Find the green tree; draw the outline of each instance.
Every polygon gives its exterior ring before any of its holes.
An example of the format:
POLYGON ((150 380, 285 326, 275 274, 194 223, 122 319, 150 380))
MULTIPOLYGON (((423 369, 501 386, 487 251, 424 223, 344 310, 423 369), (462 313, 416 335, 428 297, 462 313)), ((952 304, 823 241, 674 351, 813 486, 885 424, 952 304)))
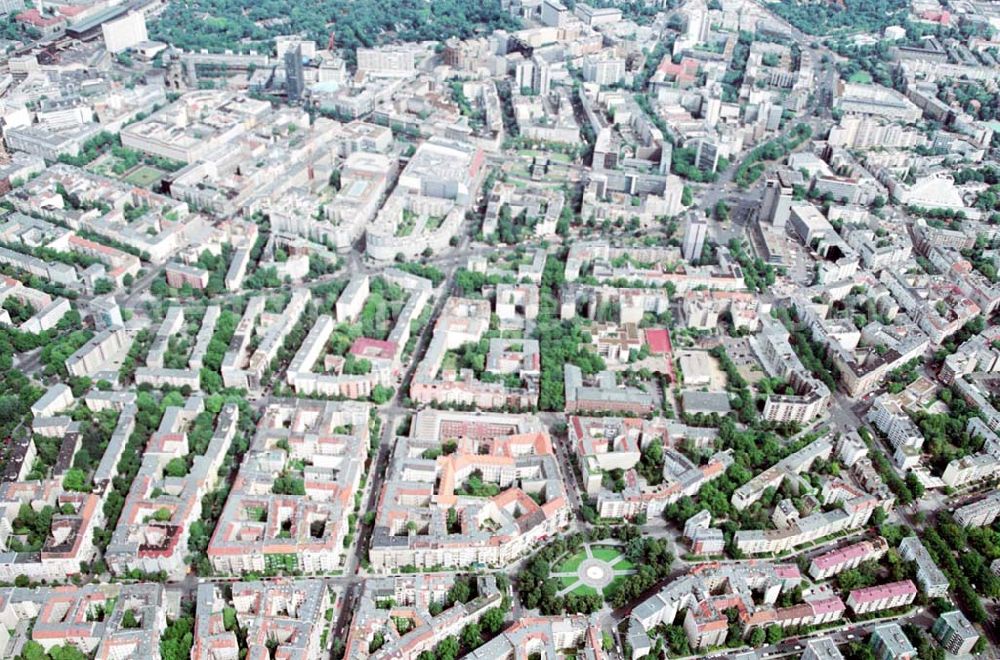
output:
POLYGON ((372 402, 378 405, 382 405, 392 399, 394 392, 393 388, 380 385, 376 385, 372 390, 371 397, 372 402))
POLYGON ((469 623, 461 630, 461 643, 464 648, 470 651, 479 647, 482 643, 482 638, 479 624, 475 623, 469 623))
POLYGON ((456 579, 448 594, 449 601, 453 602, 464 603, 469 601, 472 595, 471 589, 468 582, 463 579, 456 579))
POLYGON ((910 471, 906 476, 905 482, 910 491, 913 495, 914 499, 919 499, 924 495, 925 489, 921 481, 914 472, 910 471))
POLYGON ((140 623, 136 617, 134 612, 132 609, 128 609, 123 613, 122 626, 127 629, 135 629, 140 627, 140 623))
POLYGON ((693 194, 692 190, 689 186, 685 185, 682 190, 681 203, 685 206, 691 206, 693 203, 693 194))
POLYGON ((86 474, 81 470, 76 468, 72 468, 66 472, 63 482, 63 488, 67 490, 79 492, 89 492, 86 474))
POLYGON ((19 657, 22 660, 47 660, 47 655, 44 648, 41 644, 33 640, 28 640, 23 647, 21 654, 19 657))
POLYGON ((460 647, 458 639, 453 635, 447 637, 437 645, 436 650, 437 660, 454 660, 459 656, 460 647))
POLYGON ((174 457, 166 465, 164 469, 165 475, 171 477, 184 477, 188 472, 188 468, 186 460, 179 457, 174 457))
POLYGON ((492 608, 486 611, 480 620, 480 624, 489 634, 493 635, 497 633, 503 628, 506 616, 506 613, 500 608, 492 608))
POLYGON ((730 209, 727 203, 723 200, 719 200, 714 207, 714 215, 717 220, 721 222, 724 222, 728 220, 730 216, 730 209))

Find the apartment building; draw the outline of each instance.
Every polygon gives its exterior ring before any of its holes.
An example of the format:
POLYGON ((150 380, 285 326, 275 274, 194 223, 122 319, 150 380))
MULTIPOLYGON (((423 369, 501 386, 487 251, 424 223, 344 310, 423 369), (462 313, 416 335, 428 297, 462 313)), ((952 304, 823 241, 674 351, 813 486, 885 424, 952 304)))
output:
POLYGON ((914 660, 918 657, 917 652, 899 624, 894 622, 888 622, 876 626, 872 629, 869 641, 869 645, 875 653, 878 660, 914 660))
POLYGON ((7 264, 17 269, 50 281, 54 283, 68 285, 77 283, 78 277, 76 271, 72 266, 62 263, 50 263, 38 258, 23 254, 0 246, 0 264, 7 264))
POLYGON ((760 499, 767 488, 772 487, 776 488, 786 479, 794 481, 798 480, 801 473, 807 471, 816 459, 828 459, 833 451, 833 443, 827 438, 821 437, 783 459, 771 467, 762 472, 734 492, 730 502, 741 511, 760 499))
POLYGON ((426 50, 417 44, 404 44, 372 48, 359 48, 357 54, 357 68, 367 74, 379 76, 405 76, 414 72, 419 58, 428 54, 426 50))
POLYGON ((770 375, 785 379, 793 393, 771 393, 766 397, 763 415, 769 421, 807 423, 825 412, 831 393, 827 386, 805 369, 791 345, 789 332, 780 322, 766 315, 760 315, 761 331, 750 339, 751 348, 770 375))
POLYGON ((957 609, 942 613, 933 625, 932 634, 951 655, 965 655, 971 653, 973 648, 979 640, 980 636, 969 620, 961 611, 957 609))
POLYGON ((210 273, 205 269, 177 262, 172 262, 167 264, 165 271, 166 281, 169 286, 176 288, 180 288, 186 285, 196 290, 203 290, 208 284, 210 273))
POLYGON ((624 59, 605 55, 598 56, 588 56, 584 58, 582 71, 584 80, 603 86, 614 85, 624 80, 626 71, 626 63, 624 59))
POLYGON ((81 347, 66 359, 65 365, 69 374, 75 376, 91 376, 108 367, 112 361, 124 356, 127 352, 133 338, 123 327, 111 327, 97 333, 81 347))
POLYGON ((962 506, 955 510, 955 520, 964 527, 983 527, 991 525, 1000 515, 1000 493, 994 493, 978 501, 962 506))
POLYGON ((31 407, 32 415, 36 418, 49 417, 61 411, 69 409, 73 404, 75 399, 70 388, 66 385, 62 383, 57 383, 49 387, 46 391, 31 407))
MULTIPOLYGON (((55 327, 63 317, 71 308, 70 302, 66 299, 61 297, 54 297, 40 290, 22 284, 19 280, 8 277, 0 277, 0 305, 10 298, 18 301, 29 308, 32 312, 31 316, 16 326, 20 331, 35 334, 39 334, 55 327)), ((0 324, 11 326, 15 325, 6 309, 0 309, 0 324)))
POLYGON ((840 329, 839 324, 820 318, 809 302, 801 297, 793 297, 793 302, 800 318, 811 331, 813 338, 827 346, 844 388, 852 397, 859 397, 873 390, 889 372, 922 355, 930 343, 928 336, 914 324, 897 322, 888 327, 878 322, 869 323, 860 334, 866 348, 858 349, 858 344, 844 346, 838 336, 840 329), (875 351, 872 347, 881 343, 886 350, 875 351))
POLYGON ((886 436, 891 447, 895 450, 904 448, 917 452, 923 447, 924 438, 919 429, 905 410, 896 396, 889 394, 884 394, 875 398, 871 408, 867 414, 867 418, 877 430, 886 436))
POLYGON ((210 305, 205 308, 200 327, 194 341, 194 345, 188 358, 188 367, 193 370, 200 370, 203 366, 203 361, 208 351, 208 348, 213 337, 218 320, 221 314, 221 308, 217 305, 210 305))
POLYGON ((90 562, 95 554, 93 534, 95 529, 104 524, 103 497, 96 493, 81 493, 65 491, 58 479, 39 481, 9 481, 0 483, 0 503, 4 512, 0 523, 0 580, 11 583, 19 576, 23 575, 34 581, 62 582, 81 572, 81 562, 90 562), (10 543, 14 534, 13 523, 17 517, 20 505, 25 502, 35 502, 53 509, 51 526, 40 549, 35 552, 23 552, 20 546, 11 547, 10 543))
POLYGON ((888 122, 881 118, 872 116, 845 114, 840 119, 837 126, 832 127, 827 141, 833 146, 855 149, 871 149, 875 148, 908 149, 927 144, 927 137, 918 131, 896 123, 888 122))
MULTIPOLYGON (((422 313, 429 299, 433 284, 428 280, 391 269, 382 276, 389 282, 400 285, 408 296, 386 341, 360 337, 351 344, 346 357, 327 354, 329 340, 336 327, 332 316, 325 314, 319 316, 286 370, 286 382, 296 393, 355 398, 365 398, 371 395, 375 387, 394 387, 402 365, 404 349, 409 340, 412 324, 422 313), (369 372, 352 374, 344 371, 347 359, 368 361, 369 372)), ((354 278, 335 304, 341 323, 353 321, 360 312, 369 291, 368 278, 354 278)))
POLYGON ((819 638, 806 641, 805 650, 800 660, 843 660, 843 656, 840 652, 835 642, 830 638, 819 638))
POLYGON ((298 322, 312 298, 311 290, 304 288, 292 289, 291 298, 281 313, 265 312, 266 299, 262 296, 255 296, 248 301, 223 360, 221 373, 225 386, 257 391, 260 387, 262 378, 284 343, 285 339, 298 322), (253 350, 251 341, 258 329, 262 335, 253 350))
POLYGON ((469 660, 515 660, 523 655, 522 649, 529 648, 537 649, 545 657, 558 657, 562 649, 572 648, 579 649, 579 656, 595 660, 605 660, 611 656, 603 649, 601 632, 596 624, 583 615, 546 617, 528 617, 517 620, 513 625, 505 629, 501 634, 468 655, 469 660))
MULTIPOLYGON (((136 186, 63 164, 57 163, 38 176, 8 194, 7 199, 21 212, 57 222, 74 230, 86 230, 109 240, 112 244, 128 246, 155 263, 162 263, 186 245, 192 237, 208 225, 204 217, 190 214, 187 204, 136 186)), ((52 248, 81 252, 100 260, 111 268, 109 276, 120 284, 125 273, 135 276, 139 268, 139 259, 135 255, 71 234, 52 248)))
POLYGON ((974 482, 995 478, 1000 472, 1000 463, 997 458, 985 453, 980 453, 952 460, 946 467, 942 475, 942 479, 947 486, 954 488, 960 488, 974 482))
POLYGON ((164 364, 164 358, 168 349, 170 338, 176 335, 184 328, 185 320, 183 308, 178 306, 171 306, 167 310, 163 321, 157 329, 154 335, 146 356, 146 366, 153 368, 161 368, 164 364))
POLYGON ((511 322, 520 319, 531 321, 536 319, 538 315, 539 299, 539 290, 537 286, 525 284, 515 284, 501 283, 496 286, 495 311, 502 322, 511 322))
POLYGON ((899 546, 900 553, 904 559, 915 562, 917 566, 916 578, 917 582, 928 598, 946 597, 949 589, 949 582, 947 577, 938 567, 918 536, 910 536, 903 539, 899 546))
POLYGON ((846 602, 848 606, 857 614, 861 614, 903 606, 912 603, 917 593, 917 586, 911 580, 905 580, 851 591, 846 602))
POLYGON ((812 559, 809 569, 810 576, 815 580, 824 580, 845 570, 854 568, 866 561, 876 560, 883 556, 888 550, 888 545, 885 539, 879 536, 872 540, 863 541, 824 553, 812 559))
POLYGON ((356 321, 361 312, 362 308, 370 293, 370 279, 368 275, 362 274, 351 278, 335 303, 337 323, 351 323, 356 321))

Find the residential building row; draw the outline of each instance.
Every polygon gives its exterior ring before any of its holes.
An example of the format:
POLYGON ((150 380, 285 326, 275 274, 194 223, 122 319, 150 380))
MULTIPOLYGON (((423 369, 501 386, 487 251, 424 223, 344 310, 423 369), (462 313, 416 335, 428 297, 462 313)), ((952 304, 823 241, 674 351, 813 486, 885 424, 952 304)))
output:
POLYGON ((684 611, 683 627, 692 648, 701 650, 727 643, 729 632, 727 609, 736 608, 745 635, 755 628, 776 625, 782 627, 815 625, 840 620, 847 610, 841 599, 829 592, 819 591, 812 593, 799 605, 780 607, 776 605, 779 595, 802 584, 802 577, 794 565, 753 561, 737 563, 711 563, 694 566, 689 573, 670 582, 657 592, 634 607, 628 619, 627 638, 635 657, 644 657, 652 651, 650 632, 659 624, 675 620, 680 612, 684 611))
POLYGON ((110 570, 120 575, 136 570, 145 573, 163 572, 178 579, 187 572, 188 545, 192 525, 202 517, 203 498, 216 487, 228 449, 236 434, 239 420, 239 410, 235 403, 226 403, 218 415, 213 433, 203 453, 189 442, 188 432, 197 417, 204 413, 204 401, 199 397, 188 398, 183 408, 167 407, 157 431, 151 435, 146 445, 138 472, 130 485, 125 501, 104 556, 110 570), (176 467, 179 461, 187 473, 180 475, 176 467))
POLYGON ((659 418, 651 420, 614 417, 583 417, 574 415, 567 418, 569 446, 576 457, 586 495, 595 499, 598 515, 603 518, 633 518, 639 515, 656 516, 661 514, 666 506, 684 496, 695 496, 703 485, 722 475, 732 462, 731 456, 724 452, 715 453, 705 465, 697 465, 678 450, 680 444, 691 440, 697 446, 707 446, 709 438, 687 427, 659 418), (656 484, 649 483, 635 470, 644 452, 649 452, 654 444, 658 445, 664 456, 664 468, 656 484), (609 487, 611 471, 622 470, 624 489, 609 487))
POLYGON ((298 571, 304 574, 330 573, 341 567, 352 514, 370 449, 369 404, 358 402, 329 402, 294 399, 274 402, 265 407, 255 435, 243 459, 207 549, 207 556, 215 571, 224 575, 239 575, 269 571, 298 571))

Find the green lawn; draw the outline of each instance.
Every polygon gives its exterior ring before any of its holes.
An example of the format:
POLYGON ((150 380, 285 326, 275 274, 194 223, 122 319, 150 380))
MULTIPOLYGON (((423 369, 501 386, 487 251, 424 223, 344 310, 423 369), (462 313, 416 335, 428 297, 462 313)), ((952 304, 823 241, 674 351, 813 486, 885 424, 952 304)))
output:
POLYGON ((621 554, 620 550, 616 548, 597 546, 591 546, 591 552, 596 559, 600 559, 610 563, 617 559, 621 554))
POLYGON ((597 590, 591 587, 582 584, 574 589, 570 592, 579 596, 599 595, 597 590))
POLYGON ((558 578, 562 584, 565 589, 572 586, 577 582, 579 578, 575 576, 563 576, 558 578))
POLYGON ((617 571, 620 570, 629 570, 634 569, 634 565, 626 559, 622 559, 622 560, 618 562, 613 564, 613 569, 617 571))
POLYGON ((532 157, 547 158, 552 161, 568 163, 572 161, 572 158, 567 154, 556 152, 549 152, 525 149, 519 151, 519 154, 523 156, 532 157))
POLYGON ((530 179, 530 174, 527 167, 524 165, 519 163, 515 163, 510 169, 510 173, 512 176, 526 179, 530 179))
POLYGON ((164 173, 163 171, 153 167, 147 166, 143 166, 126 176, 125 181, 138 187, 148 187, 160 179, 164 173))
POLYGON ((445 216, 432 216, 427 219, 424 229, 426 231, 434 231, 439 228, 445 219, 445 216))
POLYGON ((872 84, 872 79, 871 75, 867 71, 859 70, 851 75, 848 79, 848 82, 852 83, 863 84, 872 84))
POLYGON ((115 160, 110 154, 103 154, 85 166, 84 169, 88 171, 103 175, 113 176, 109 168, 114 164, 115 160))
POLYGON ((414 216, 408 216, 404 214, 402 221, 396 228, 396 237, 405 237, 411 234, 415 227, 417 218, 414 216))
POLYGON ((586 553, 583 550, 566 559, 558 568, 555 572, 564 572, 568 573, 576 571, 580 565, 587 557, 586 553))

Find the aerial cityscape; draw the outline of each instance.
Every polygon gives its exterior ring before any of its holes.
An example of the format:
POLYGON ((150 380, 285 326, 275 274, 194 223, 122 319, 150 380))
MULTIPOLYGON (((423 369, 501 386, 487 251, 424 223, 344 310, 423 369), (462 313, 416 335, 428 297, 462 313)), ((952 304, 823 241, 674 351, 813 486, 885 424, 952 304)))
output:
POLYGON ((20 660, 618 660, 681 658, 844 660, 1000 659, 1000 3, 977 0, 0 0, 0 658, 20 660))

